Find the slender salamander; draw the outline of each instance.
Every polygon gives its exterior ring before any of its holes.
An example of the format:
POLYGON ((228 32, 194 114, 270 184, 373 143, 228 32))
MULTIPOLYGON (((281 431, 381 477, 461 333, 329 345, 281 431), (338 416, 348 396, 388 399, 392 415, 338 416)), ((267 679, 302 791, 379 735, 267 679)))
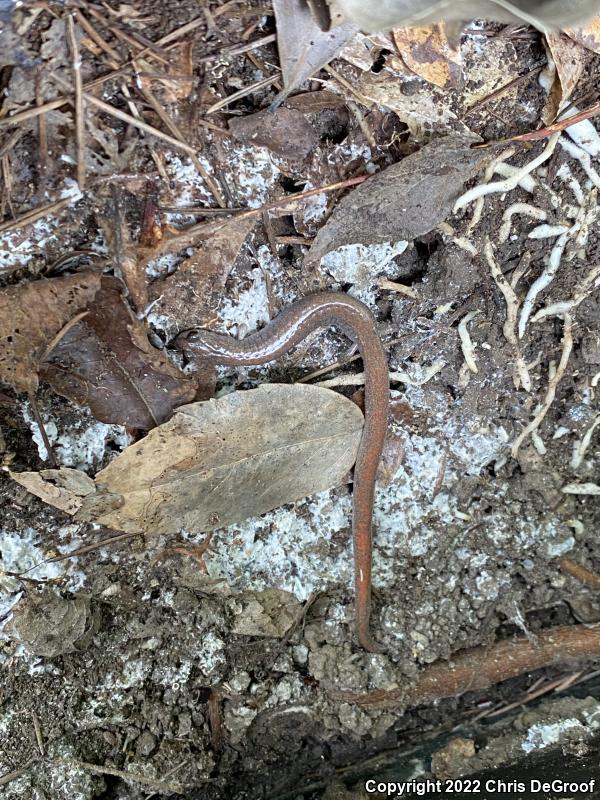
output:
POLYGON ((380 650, 370 634, 371 581, 372 561, 371 531, 375 480, 386 433, 389 396, 389 383, 387 362, 372 314, 362 303, 342 293, 321 293, 304 297, 286 308, 264 328, 241 340, 204 330, 195 331, 186 337, 184 347, 188 347, 203 360, 213 364, 234 365, 257 365, 277 359, 295 346, 309 334, 317 329, 334 326, 357 344, 363 360, 365 377, 365 420, 355 466, 353 496, 353 513, 352 524, 354 548, 357 634, 361 645, 366 651, 375 652, 380 650))

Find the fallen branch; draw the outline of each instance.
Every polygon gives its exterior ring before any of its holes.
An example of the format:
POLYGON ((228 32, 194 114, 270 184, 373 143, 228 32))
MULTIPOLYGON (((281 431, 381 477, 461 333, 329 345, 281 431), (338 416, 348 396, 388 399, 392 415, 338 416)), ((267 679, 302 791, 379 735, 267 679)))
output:
POLYGON ((377 690, 359 694, 353 692, 329 689, 328 694, 337 700, 368 708, 389 708, 400 705, 413 706, 430 703, 439 699, 456 696, 468 691, 481 690, 531 671, 566 662, 600 656, 600 628, 592 628, 581 625, 558 627, 540 632, 532 642, 526 638, 506 640, 487 646, 480 646, 459 652, 449 661, 438 662, 422 670, 413 687, 377 690))

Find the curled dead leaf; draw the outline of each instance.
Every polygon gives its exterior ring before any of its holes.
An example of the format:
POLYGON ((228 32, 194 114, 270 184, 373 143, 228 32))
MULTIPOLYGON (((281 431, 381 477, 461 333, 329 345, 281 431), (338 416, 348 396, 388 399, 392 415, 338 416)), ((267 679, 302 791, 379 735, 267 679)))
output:
POLYGON ((100 274, 89 271, 72 275, 34 281, 0 290, 0 381, 12 387, 18 392, 33 392, 37 389, 39 362, 51 342, 74 317, 89 306, 100 287, 100 274))
POLYGON ((120 424, 133 428, 148 430, 168 418, 174 408, 192 400, 196 393, 196 386, 169 362, 165 354, 149 343, 145 325, 135 317, 122 297, 120 282, 113 278, 103 278, 94 302, 86 315, 69 329, 48 356, 40 371, 41 377, 48 382, 56 392, 81 405, 88 405, 96 418, 102 422, 120 424))
POLYGON ((429 232, 450 214, 454 200, 460 193, 465 182, 475 175, 490 157, 490 152, 470 148, 475 140, 460 135, 435 140, 418 151, 370 178, 339 201, 327 223, 320 230, 312 246, 308 257, 309 263, 318 264, 326 254, 346 245, 362 244, 366 245, 403 240, 410 241, 429 232))

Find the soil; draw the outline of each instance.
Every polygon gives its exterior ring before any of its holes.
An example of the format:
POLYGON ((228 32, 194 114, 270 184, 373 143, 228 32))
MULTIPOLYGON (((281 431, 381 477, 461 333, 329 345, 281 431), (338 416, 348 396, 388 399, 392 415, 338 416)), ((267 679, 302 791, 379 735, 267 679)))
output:
MULTIPOLYGON (((505 242, 499 238, 510 204, 529 203, 552 225, 574 224, 568 206, 586 215, 587 237, 571 238, 555 278, 536 301, 535 310, 577 296, 598 256, 597 187, 588 169, 559 144, 534 177, 537 184, 487 196, 481 221, 474 223, 474 204, 463 207, 425 235, 349 267, 302 266, 312 239, 329 217, 341 193, 325 194, 259 218, 214 299, 212 327, 240 335, 263 325, 285 305, 315 289, 348 290, 374 310, 393 374, 390 429, 375 501, 373 630, 385 652, 366 654, 355 645, 350 530, 351 485, 343 486, 215 532, 204 555, 196 555, 206 533, 185 530, 180 537, 134 537, 105 544, 114 532, 74 520, 27 493, 8 474, 49 466, 30 403, 7 386, 0 392, 0 557, 0 794, 7 800, 106 800, 181 797, 200 800, 364 797, 363 781, 435 776, 547 774, 557 763, 588 779, 597 775, 600 688, 591 662, 537 671, 427 706, 368 709, 334 699, 333 689, 363 692, 411 684, 422 669, 463 649, 556 626, 600 622, 597 593, 565 570, 565 559, 595 573, 600 567, 598 495, 577 492, 597 480, 600 353, 600 304, 593 291, 569 312, 529 321, 519 345, 532 387, 525 392, 506 325, 507 305, 485 253, 490 240, 499 270, 523 296, 543 271, 557 238, 529 238, 538 221, 516 213, 505 242), (515 440, 539 410, 570 335, 573 344, 554 397, 536 433, 515 450, 515 440), (542 685, 563 694, 522 711, 542 685), (468 313, 473 362, 469 369, 462 321, 468 313), (381 277, 403 284, 414 296, 379 286, 381 277)), ((339 82, 322 70, 302 90, 328 89, 345 99, 312 116, 315 140, 305 156, 297 140, 287 154, 280 131, 271 152, 241 125, 238 139, 228 134, 227 123, 270 107, 278 85, 261 88, 207 116, 212 103, 273 73, 279 57, 274 42, 238 55, 227 49, 276 32, 271 5, 257 2, 206 4, 189 53, 195 70, 187 96, 176 81, 165 92, 186 138, 221 187, 229 208, 256 207, 290 193, 385 169, 440 135, 468 130, 485 141, 502 139, 537 128, 546 95, 534 76, 463 117, 459 95, 445 95, 453 116, 444 128, 415 126, 381 99, 357 107, 359 93, 397 81, 396 53, 379 48, 367 73, 340 56, 331 63, 339 82)), ((152 138, 155 159, 136 131, 107 115, 96 115, 89 128, 89 186, 82 198, 55 217, 1 234, 1 286, 83 268, 100 256, 107 271, 123 275, 115 243, 119 216, 137 238, 149 194, 164 208, 216 206, 208 186, 183 154, 152 138)), ((4 218, 45 204, 74 186, 76 153, 70 110, 47 114, 50 148, 42 170, 38 125, 28 120, 4 167, 4 218)), ((35 104, 35 75, 49 100, 59 93, 45 79, 45 70, 67 71, 71 61, 57 22, 64 9, 51 3, 13 13, 16 47, 1 71, 7 110, 35 104)), ((41 384, 36 399, 60 464, 96 473, 140 433, 98 420, 41 384)), ((274 366, 220 371, 219 390, 245 389, 267 381, 292 382, 338 360, 344 365, 325 379, 353 373, 346 339, 332 331, 312 338, 274 366)), ((492 52, 497 76, 523 74, 547 61, 540 34, 482 22, 467 35, 466 66, 492 52)), ((154 41, 199 16, 198 3, 137 1, 131 5, 105 4, 115 21, 154 41)), ((172 344, 181 322, 155 310, 149 312, 153 341, 194 376, 172 344)), ((148 284, 173 273, 190 253, 187 248, 149 263, 148 284)), ((108 70, 103 54, 83 45, 84 82, 108 70)), ((505 158, 512 166, 526 166, 548 145, 544 139, 505 158)), ((161 222, 178 228, 202 218, 200 213, 162 211, 161 222)), ((581 105, 600 59, 590 52, 576 105, 581 105)), ((102 99, 119 103, 121 84, 116 79, 105 84, 102 99)), ((469 71, 472 95, 488 73, 469 71)), ((161 125, 146 105, 144 118, 161 125)))

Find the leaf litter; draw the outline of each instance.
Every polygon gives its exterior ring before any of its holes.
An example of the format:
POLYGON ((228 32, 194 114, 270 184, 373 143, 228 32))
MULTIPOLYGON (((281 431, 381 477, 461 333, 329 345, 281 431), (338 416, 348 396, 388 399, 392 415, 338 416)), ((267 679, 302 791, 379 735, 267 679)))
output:
POLYGON ((40 473, 12 473, 12 477, 46 502, 72 514, 127 533, 162 534, 217 529, 338 485, 355 461, 362 427, 362 414, 353 402, 329 390, 299 384, 294 386, 264 384, 255 390, 233 393, 217 400, 180 407, 169 422, 165 423, 128 448, 95 476, 95 495, 89 478, 70 470, 45 470, 40 473), (105 507, 109 498, 110 511, 97 510, 105 507))
MULTIPOLYGON (((593 372, 600 368, 591 337, 582 342, 586 365, 572 360, 558 387, 557 401, 564 411, 558 444, 551 438, 558 421, 557 405, 519 453, 520 487, 510 477, 509 447, 542 401, 560 353, 561 323, 533 315, 521 343, 534 379, 532 394, 512 386, 512 355, 502 339, 505 307, 482 253, 487 234, 494 240, 505 208, 516 198, 541 207, 550 224, 557 224, 546 186, 564 199, 573 191, 592 232, 588 253, 594 249, 593 207, 583 163, 561 144, 556 159, 508 191, 507 198, 486 195, 478 222, 469 207, 385 255, 385 275, 406 283, 413 295, 395 293, 391 281, 370 293, 396 374, 402 376, 395 399, 409 404, 414 414, 397 429, 377 502, 375 563, 380 586, 378 613, 393 657, 360 658, 349 646, 349 609, 342 588, 350 581, 349 496, 343 487, 233 525, 216 535, 203 556, 209 577, 187 558, 152 561, 152 546, 131 541, 123 551, 101 547, 87 571, 108 615, 119 613, 128 625, 122 639, 114 642, 101 631, 106 657, 94 648, 93 696, 100 709, 134 702, 128 726, 151 727, 160 745, 152 755, 145 730, 133 746, 144 770, 166 771, 159 752, 177 757, 150 715, 180 731, 177 748, 197 754, 183 770, 190 787, 214 772, 202 720, 185 727, 185 697, 194 685, 234 691, 222 704, 224 741, 241 743, 243 758, 260 738, 272 764, 271 730, 288 737, 291 726, 278 728, 276 722, 304 707, 337 736, 382 733, 400 719, 327 701, 318 685, 333 683, 360 691, 412 682, 417 667, 494 637, 499 618, 538 629, 531 609, 561 603, 575 584, 558 584, 556 555, 586 545, 593 567, 594 543, 586 532, 594 514, 563 487, 591 486, 596 453, 593 431, 593 372), (297 603, 275 624, 284 595, 266 597, 264 590, 276 583, 304 599, 314 590, 328 590, 289 641, 278 642, 277 678, 273 681, 264 646, 237 649, 231 635, 287 636, 297 603), (564 480, 566 466, 557 466, 553 453, 573 441, 582 457, 573 480, 564 480), (142 720, 137 713, 135 692, 151 705, 148 687, 156 685, 161 697, 142 720), (485 313, 459 337, 457 327, 477 311, 485 313), (477 374, 462 363, 466 350, 477 365, 477 374), (577 368, 580 384, 564 383, 577 368), (183 699, 176 718, 168 714, 183 699)), ((348 115, 336 134, 343 142, 321 137, 303 165, 289 165, 289 156, 256 145, 250 132, 243 144, 215 130, 206 138, 190 127, 190 141, 202 142, 202 155, 231 192, 231 204, 260 206, 265 200, 369 172, 385 174, 433 132, 472 131, 489 139, 534 129, 545 91, 535 80, 543 56, 537 45, 488 27, 468 30, 461 43, 462 99, 408 70, 382 37, 374 37, 353 64, 340 59, 316 77, 347 102, 348 115), (400 85, 397 102, 398 114, 386 105, 396 84, 400 85), (375 79, 381 94, 369 91, 375 79)), ((271 216, 268 239, 259 221, 232 263, 216 266, 215 284, 225 277, 224 300, 205 324, 240 334, 275 315, 278 308, 310 290, 314 279, 331 289, 350 282, 354 292, 379 279, 376 259, 360 275, 350 256, 341 270, 311 272, 301 269, 310 241, 340 203, 337 193, 321 192, 316 221, 303 216, 309 202, 292 204, 271 216)), ((128 137, 137 147, 116 150, 104 164, 104 177, 113 157, 125 187, 126 231, 137 229, 146 183, 134 172, 179 159, 179 175, 191 169, 185 159, 163 150, 159 139, 128 137)), ((518 300, 541 273, 547 241, 527 239, 527 220, 514 214, 508 238, 495 254, 518 300)), ((566 290, 560 271, 537 302, 549 313, 561 302, 593 329, 593 281, 567 247, 569 274, 578 281, 576 291, 566 290)), ((177 236, 164 227, 166 242, 134 252, 135 275, 153 278, 152 259, 164 258, 173 278, 198 241, 210 242, 215 230, 177 236)), ((239 57, 244 65, 237 74, 228 60, 216 63, 210 89, 219 96, 272 75, 261 45, 239 57)), ((284 373, 287 379, 322 366, 308 342, 281 367, 221 372, 221 385, 246 387, 284 373)), ((266 110, 276 92, 262 88, 200 122, 220 126, 266 110)), ((496 168, 506 180, 542 149, 497 154, 474 183, 493 181, 496 168)), ((183 193, 161 186, 158 204, 183 205, 183 193)), ((359 203, 351 238, 369 225, 368 204, 359 203)), ((327 360, 343 360, 337 335, 325 336, 327 360)), ((198 179, 193 196, 196 206, 212 207, 211 195, 198 179)), ((110 24, 137 31, 125 8, 110 24)), ((204 289, 201 258, 187 270, 204 289)), ((190 82, 185 58, 180 63, 183 101, 190 82)), ((78 529, 65 534, 62 553, 83 533, 78 529)), ((141 69, 156 75, 161 63, 151 58, 141 69)), ((193 546, 198 532, 186 530, 182 535, 193 546)), ((119 493, 106 495, 107 504, 121 504, 119 493)), ((438 69, 439 51, 424 71, 438 69)), ((211 9, 216 26, 230 24, 211 9)), ((115 129, 103 119, 107 143, 115 129)), ((62 720, 51 720, 60 742, 62 720)), ((55 490, 69 481, 55 474, 55 490)), ((581 141, 594 148, 589 129, 581 141)), ((162 547, 166 534, 157 534, 155 547, 162 547)), ((141 317, 147 306, 134 298, 141 317)), ((257 126, 269 129, 266 114, 257 126)), ((23 205, 16 187, 12 201, 23 205)))

